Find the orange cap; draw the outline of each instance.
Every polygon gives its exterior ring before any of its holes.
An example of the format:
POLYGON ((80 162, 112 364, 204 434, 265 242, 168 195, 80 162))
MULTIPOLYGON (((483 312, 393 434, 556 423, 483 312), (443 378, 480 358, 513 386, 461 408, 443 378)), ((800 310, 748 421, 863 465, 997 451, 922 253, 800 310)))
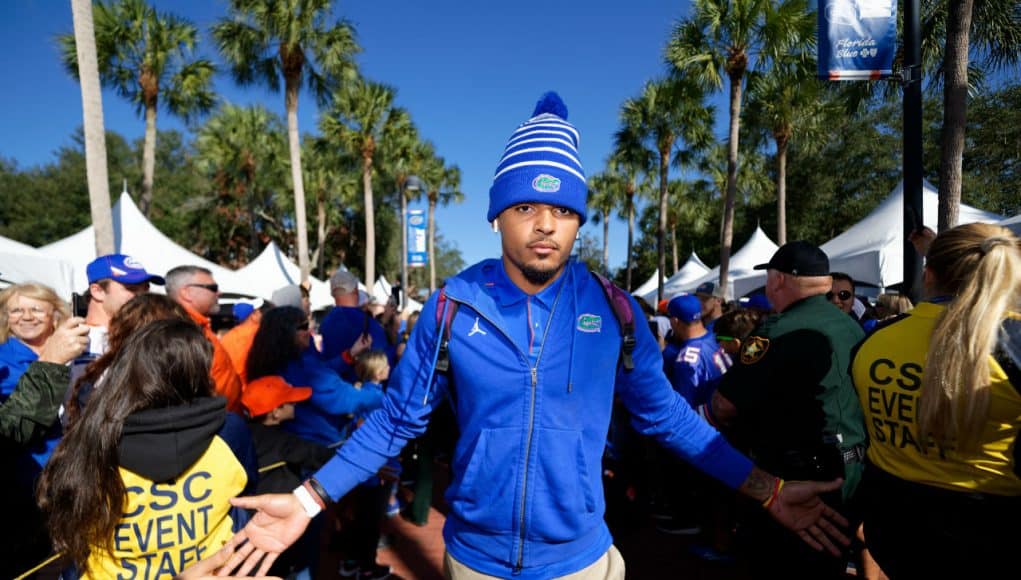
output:
POLYGON ((308 387, 292 387, 281 377, 277 375, 272 375, 259 378, 248 383, 242 394, 241 401, 252 417, 257 417, 268 413, 284 404, 298 402, 309 399, 312 393, 312 389, 308 387))
POLYGON ((660 314, 666 314, 668 305, 670 300, 664 299, 659 301, 657 305, 657 312, 660 314))

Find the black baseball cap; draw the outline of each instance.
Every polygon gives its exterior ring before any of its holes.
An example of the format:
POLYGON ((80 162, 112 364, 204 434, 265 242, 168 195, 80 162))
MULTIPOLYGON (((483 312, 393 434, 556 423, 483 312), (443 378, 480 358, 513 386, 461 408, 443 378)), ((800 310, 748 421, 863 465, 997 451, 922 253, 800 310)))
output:
POLYGON ((806 241, 799 241, 788 242, 779 248, 767 263, 754 266, 755 270, 772 269, 781 272, 798 276, 825 276, 830 274, 828 257, 820 248, 806 241))

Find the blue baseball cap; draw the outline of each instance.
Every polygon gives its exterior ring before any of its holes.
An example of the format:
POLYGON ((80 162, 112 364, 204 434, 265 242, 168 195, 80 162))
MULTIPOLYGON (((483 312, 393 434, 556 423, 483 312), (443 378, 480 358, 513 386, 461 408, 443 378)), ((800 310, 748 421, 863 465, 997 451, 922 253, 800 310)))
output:
POLYGON ((147 272, 143 266, 136 260, 129 256, 121 254, 109 254, 97 258, 88 264, 86 270, 88 281, 91 284, 108 278, 123 284, 137 284, 145 282, 149 282, 161 285, 165 284, 165 278, 147 272))
POLYGON ((753 308, 766 311, 771 311, 772 307, 766 295, 762 293, 756 293, 741 299, 740 302, 741 306, 748 308, 753 308))
POLYGON ((702 314, 702 307, 701 302, 697 296, 686 293, 682 293, 670 300, 667 309, 669 316, 679 319, 683 322, 688 323, 701 320, 702 314))

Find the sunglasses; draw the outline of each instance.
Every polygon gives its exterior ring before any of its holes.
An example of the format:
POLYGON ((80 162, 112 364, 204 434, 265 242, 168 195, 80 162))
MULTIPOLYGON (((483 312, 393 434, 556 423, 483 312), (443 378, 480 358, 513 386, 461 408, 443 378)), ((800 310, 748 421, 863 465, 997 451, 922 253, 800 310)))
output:
POLYGON ((191 284, 187 284, 188 287, 194 287, 203 288, 213 293, 219 293, 219 287, 217 283, 209 284, 199 284, 193 283, 191 284))
POLYGON ((305 331, 309 330, 310 326, 309 322, 306 321, 301 324, 297 325, 297 330, 300 330, 305 331))
POLYGON ((842 301, 847 301, 852 297, 852 293, 846 290, 842 290, 837 293, 831 291, 827 292, 825 296, 827 300, 832 301, 835 295, 842 301))

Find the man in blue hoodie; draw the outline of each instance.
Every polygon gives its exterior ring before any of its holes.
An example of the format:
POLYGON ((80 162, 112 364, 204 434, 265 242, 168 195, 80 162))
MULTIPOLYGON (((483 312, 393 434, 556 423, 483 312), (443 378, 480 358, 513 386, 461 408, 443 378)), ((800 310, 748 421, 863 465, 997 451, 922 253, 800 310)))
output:
POLYGON ((573 243, 586 217, 586 182, 577 154, 578 131, 566 121, 566 108, 555 93, 546 94, 531 117, 512 134, 495 175, 487 218, 502 237, 502 258, 482 261, 447 281, 445 289, 428 300, 412 334, 406 352, 394 372, 382 408, 372 414, 332 460, 293 493, 233 499, 236 505, 259 511, 235 540, 247 540, 221 572, 248 571, 261 561, 260 570, 297 537, 326 502, 339 499, 425 430, 430 413, 445 398, 449 398, 461 433, 452 460, 453 478, 446 495, 451 507, 444 529, 447 574, 452 578, 559 578, 624 578, 624 565, 604 521, 601 463, 614 397, 619 397, 633 416, 635 428, 731 487, 763 503, 769 513, 819 550, 847 540, 834 525, 845 522, 817 498, 819 493, 838 488, 840 482, 784 482, 756 468, 695 413, 664 377, 658 344, 646 326, 636 324, 632 371, 618 365, 622 338, 621 328, 600 284, 580 262, 570 259, 573 243), (449 356, 449 373, 435 371, 442 344, 449 356))

